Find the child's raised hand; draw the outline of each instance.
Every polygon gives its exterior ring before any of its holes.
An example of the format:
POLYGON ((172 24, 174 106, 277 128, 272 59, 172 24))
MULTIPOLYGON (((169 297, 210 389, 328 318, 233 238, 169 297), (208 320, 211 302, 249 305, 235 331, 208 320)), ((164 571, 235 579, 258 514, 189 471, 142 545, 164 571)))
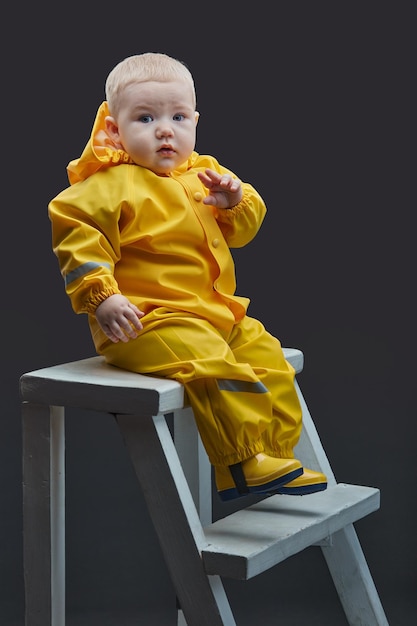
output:
POLYGON ((221 175, 213 170, 207 168, 204 173, 198 171, 198 177, 204 185, 209 191, 209 195, 204 198, 203 203, 226 209, 231 208, 241 201, 243 194, 241 181, 228 174, 221 175))
POLYGON ((114 343, 121 341, 126 342, 137 337, 139 332, 143 327, 140 319, 145 314, 133 304, 124 296, 120 294, 113 294, 101 303, 96 309, 95 314, 97 320, 101 328, 108 338, 114 343))

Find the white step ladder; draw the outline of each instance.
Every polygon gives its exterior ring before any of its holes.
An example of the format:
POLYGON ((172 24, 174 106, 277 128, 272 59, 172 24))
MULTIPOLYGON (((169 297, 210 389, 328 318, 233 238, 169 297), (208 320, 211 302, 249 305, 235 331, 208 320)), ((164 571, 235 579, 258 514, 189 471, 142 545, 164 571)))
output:
MULTIPOLYGON (((122 434, 145 498, 178 599, 178 626, 238 626, 223 586, 222 578, 247 580, 269 569, 311 545, 318 545, 323 553, 350 626, 389 626, 353 525, 358 520, 380 508, 379 490, 371 487, 337 483, 298 384, 297 389, 303 409, 303 432, 295 454, 306 467, 324 472, 328 479, 328 490, 303 497, 278 495, 265 498, 213 522, 212 517, 211 467, 199 437, 191 409, 184 405, 183 387, 179 383, 123 371, 105 364, 100 356, 26 373, 21 377, 20 386, 23 403, 24 547, 26 626, 65 626, 65 407, 75 407, 114 414, 122 434)), ((287 348, 283 351, 298 373, 303 369, 303 354, 299 350, 287 348)))

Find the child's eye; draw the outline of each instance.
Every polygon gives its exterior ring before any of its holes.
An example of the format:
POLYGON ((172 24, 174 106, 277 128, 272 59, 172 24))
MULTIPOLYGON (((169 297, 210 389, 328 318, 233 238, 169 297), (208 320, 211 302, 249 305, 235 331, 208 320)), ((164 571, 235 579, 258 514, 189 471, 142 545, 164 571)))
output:
POLYGON ((152 117, 151 115, 144 115, 140 117, 139 120, 140 121, 146 124, 147 123, 151 122, 153 118, 152 117))
POLYGON ((182 114, 177 114, 173 116, 173 120, 176 121, 183 121, 185 118, 186 117, 182 114))

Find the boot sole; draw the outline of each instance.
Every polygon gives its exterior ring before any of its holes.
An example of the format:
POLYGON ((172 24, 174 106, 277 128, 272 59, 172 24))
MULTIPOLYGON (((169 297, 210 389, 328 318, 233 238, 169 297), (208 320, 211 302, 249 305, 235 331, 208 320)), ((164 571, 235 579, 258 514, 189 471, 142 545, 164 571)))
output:
POLYGON ((319 483, 317 484, 307 485, 295 487, 282 486, 277 489, 271 491, 269 495, 290 495, 299 496, 311 494, 323 491, 327 489, 327 483, 319 483))
POLYGON ((222 501, 228 501, 249 495, 258 495, 276 493, 277 488, 290 482, 303 474, 303 468, 301 467, 272 481, 256 486, 248 486, 249 493, 240 494, 236 487, 229 489, 218 491, 219 496, 222 501))

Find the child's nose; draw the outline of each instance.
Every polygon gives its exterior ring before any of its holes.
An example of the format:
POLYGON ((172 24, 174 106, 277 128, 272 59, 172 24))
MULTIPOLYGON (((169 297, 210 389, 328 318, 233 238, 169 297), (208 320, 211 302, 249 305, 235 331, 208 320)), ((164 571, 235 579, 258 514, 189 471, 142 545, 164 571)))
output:
POLYGON ((162 124, 158 126, 157 131, 157 136, 158 138, 169 137, 173 136, 173 132, 172 127, 168 124, 162 124))

